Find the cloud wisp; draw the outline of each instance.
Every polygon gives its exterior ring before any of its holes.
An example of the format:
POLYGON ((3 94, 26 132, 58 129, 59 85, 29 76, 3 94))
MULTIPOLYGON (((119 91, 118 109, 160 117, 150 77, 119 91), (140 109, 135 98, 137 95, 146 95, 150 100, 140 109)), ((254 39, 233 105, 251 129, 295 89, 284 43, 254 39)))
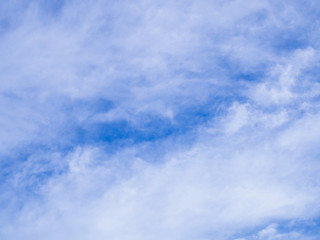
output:
POLYGON ((319 61, 318 20, 320 5, 311 1, 304 4, 298 1, 252 1, 248 0, 226 1, 112 1, 104 0, 88 3, 81 1, 33 1, 5 3, 0 9, 0 78, 0 165, 0 239, 102 239, 159 239, 256 240, 316 239, 319 232, 320 200, 319 148, 320 118, 318 67, 319 61))

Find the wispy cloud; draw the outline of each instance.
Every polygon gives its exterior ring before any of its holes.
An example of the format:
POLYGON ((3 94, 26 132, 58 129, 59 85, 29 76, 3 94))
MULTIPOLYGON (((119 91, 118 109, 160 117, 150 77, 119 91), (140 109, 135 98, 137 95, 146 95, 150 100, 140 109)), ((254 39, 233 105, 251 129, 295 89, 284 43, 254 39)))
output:
POLYGON ((6 3, 1 7, 0 32, 0 125, 0 181, 0 238, 7 239, 245 239, 314 239, 318 232, 319 204, 319 87, 317 70, 319 65, 318 16, 320 5, 313 2, 285 1, 280 3, 276 1, 144 1, 98 1, 92 4, 81 1, 31 1, 6 3))

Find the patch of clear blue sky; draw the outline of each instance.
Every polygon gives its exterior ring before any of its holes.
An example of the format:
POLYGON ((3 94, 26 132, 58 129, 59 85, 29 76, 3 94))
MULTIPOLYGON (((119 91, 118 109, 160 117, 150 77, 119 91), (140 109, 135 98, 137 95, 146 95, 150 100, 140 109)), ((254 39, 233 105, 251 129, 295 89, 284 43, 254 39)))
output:
POLYGON ((44 0, 24 0, 20 1, 10 1, 1 3, 0 10, 0 36, 16 28, 19 24, 23 24, 25 14, 27 9, 33 6, 36 6, 40 8, 40 12, 42 16, 42 19, 48 19, 58 17, 64 5, 68 1, 62 0, 52 0, 48 1, 44 0))
POLYGON ((38 0, 38 1, 40 5, 44 10, 45 12, 50 13, 54 15, 55 15, 59 14, 64 5, 66 1, 64 0, 52 0, 48 1, 44 0, 38 0))

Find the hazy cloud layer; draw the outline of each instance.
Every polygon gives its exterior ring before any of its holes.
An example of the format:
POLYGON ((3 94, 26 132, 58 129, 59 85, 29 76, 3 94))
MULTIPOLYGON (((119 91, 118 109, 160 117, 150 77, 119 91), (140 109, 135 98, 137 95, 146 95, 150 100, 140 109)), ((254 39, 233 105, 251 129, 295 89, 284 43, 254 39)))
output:
POLYGON ((319 235, 320 197, 320 180, 319 147, 320 142, 319 67, 319 17, 320 5, 313 1, 252 1, 248 0, 226 1, 98 1, 91 3, 80 1, 11 1, 0 6, 0 31, 0 165, 0 239, 32 239, 134 239, 283 240, 315 239, 319 235))

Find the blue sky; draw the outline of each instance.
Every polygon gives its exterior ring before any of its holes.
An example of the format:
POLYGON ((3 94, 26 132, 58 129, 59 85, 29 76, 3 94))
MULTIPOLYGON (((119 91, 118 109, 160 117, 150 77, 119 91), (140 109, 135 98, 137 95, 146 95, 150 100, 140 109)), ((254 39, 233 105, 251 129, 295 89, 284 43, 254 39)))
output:
POLYGON ((168 1, 142 0, 133 1, 48 1, 40 0, 14 1, 1 4, 0 10, 0 239, 9 240, 31 239, 130 240, 170 239, 177 240, 315 240, 320 234, 320 146, 319 24, 320 4, 315 1, 233 0, 168 1))

